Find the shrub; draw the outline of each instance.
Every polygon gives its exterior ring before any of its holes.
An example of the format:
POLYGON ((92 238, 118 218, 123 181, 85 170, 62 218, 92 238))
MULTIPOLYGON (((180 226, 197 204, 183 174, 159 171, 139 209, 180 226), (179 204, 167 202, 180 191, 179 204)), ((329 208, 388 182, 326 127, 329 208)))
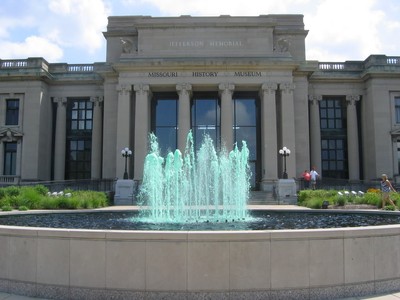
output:
POLYGON ((45 196, 44 195, 40 193, 42 192, 39 188, 39 190, 34 187, 22 187, 21 190, 20 194, 17 198, 17 205, 18 207, 22 206, 26 206, 30 209, 36 209, 40 208, 41 199, 45 196))
POLYGON ((0 188, 0 202, 2 198, 3 199, 5 197, 6 193, 4 188, 0 188))
POLYGON ((48 196, 48 188, 42 185, 35 185, 37 186, 23 187, 11 186, 4 188, 0 188, 0 207, 7 207, 23 209, 25 208, 30 209, 67 209, 90 208, 94 208, 103 207, 108 205, 108 199, 106 193, 93 191, 74 191, 70 189, 63 190, 63 195, 57 196, 48 196), (69 192, 72 196, 66 196, 69 192))
POLYGON ((25 211, 29 210, 28 207, 24 206, 19 206, 18 210, 19 209, 21 211, 25 211))
POLYGON ((51 197, 43 197, 40 202, 40 208, 45 209, 57 209, 58 207, 58 203, 57 198, 51 197))
POLYGON ((307 202, 307 207, 315 209, 320 209, 322 206, 324 200, 320 198, 312 198, 307 201, 308 203, 307 202))
POLYGON ((347 203, 348 197, 346 196, 337 194, 335 197, 335 199, 334 203, 339 206, 343 206, 347 203))
POLYGON ((335 203, 335 198, 337 195, 337 191, 333 190, 303 190, 299 192, 298 199, 299 199, 298 203, 299 205, 311 208, 321 208, 322 206, 323 201, 327 201, 331 204, 335 203))
POLYGON ((2 211, 12 211, 13 208, 9 205, 5 205, 1 207, 2 211))
POLYGON ((47 196, 47 195, 49 191, 50 190, 46 187, 42 185, 36 185, 35 187, 34 185, 34 189, 39 195, 46 196, 47 196))
POLYGON ((377 193, 373 191, 372 192, 368 192, 364 194, 364 203, 366 204, 373 205, 379 207, 381 207, 382 201, 381 203, 381 198, 380 194, 377 193))
POLYGON ((367 193, 373 193, 380 194, 380 190, 375 188, 369 188, 367 191, 367 193))
POLYGON ((10 197, 14 196, 15 197, 19 195, 21 190, 19 187, 14 186, 10 186, 5 188, 4 187, 5 193, 7 196, 12 196, 10 197))

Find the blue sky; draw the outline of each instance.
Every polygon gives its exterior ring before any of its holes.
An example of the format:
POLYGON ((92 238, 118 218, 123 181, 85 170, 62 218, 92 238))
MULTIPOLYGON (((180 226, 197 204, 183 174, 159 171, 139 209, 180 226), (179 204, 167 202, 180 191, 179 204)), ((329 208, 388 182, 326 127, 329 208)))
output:
POLYGON ((24 59, 28 57, 43 57, 49 62, 85 63, 104 62, 106 56, 104 32, 107 26, 107 17, 124 15, 173 16, 187 15, 198 16, 216 16, 221 15, 244 16, 256 16, 264 14, 303 14, 305 26, 309 33, 306 39, 306 47, 307 59, 328 62, 351 60, 364 60, 371 54, 385 54, 389 56, 400 56, 400 0, 229 0, 0 0, 0 59, 24 59))

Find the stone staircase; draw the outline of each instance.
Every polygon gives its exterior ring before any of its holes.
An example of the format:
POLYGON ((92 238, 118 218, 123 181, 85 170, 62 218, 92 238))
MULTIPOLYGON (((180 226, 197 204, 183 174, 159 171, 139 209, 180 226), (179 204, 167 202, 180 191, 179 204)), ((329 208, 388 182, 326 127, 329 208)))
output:
POLYGON ((273 192, 257 191, 251 191, 248 203, 250 205, 276 205, 297 204, 297 199, 294 197, 290 197, 280 198, 280 199, 273 194, 273 192))

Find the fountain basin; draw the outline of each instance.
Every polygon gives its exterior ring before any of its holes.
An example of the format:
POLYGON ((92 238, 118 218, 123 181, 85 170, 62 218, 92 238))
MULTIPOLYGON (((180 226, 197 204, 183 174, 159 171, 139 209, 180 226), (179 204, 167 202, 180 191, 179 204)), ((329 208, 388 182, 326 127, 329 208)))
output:
POLYGON ((379 226, 344 228, 285 230, 240 231, 136 231, 39 228, 33 227, 0 226, 0 291, 23 295, 53 299, 158 299, 164 297, 171 299, 202 299, 207 297, 229 299, 330 299, 370 295, 400 290, 400 224, 379 226))

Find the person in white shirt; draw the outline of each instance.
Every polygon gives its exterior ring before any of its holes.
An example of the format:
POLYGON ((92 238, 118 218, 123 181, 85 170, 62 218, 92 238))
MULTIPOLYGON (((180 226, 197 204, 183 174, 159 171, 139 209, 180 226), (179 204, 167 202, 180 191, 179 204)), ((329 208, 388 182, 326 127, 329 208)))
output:
POLYGON ((310 172, 311 180, 311 186, 314 191, 316 188, 316 182, 319 176, 319 175, 315 169, 314 167, 313 167, 310 172))

